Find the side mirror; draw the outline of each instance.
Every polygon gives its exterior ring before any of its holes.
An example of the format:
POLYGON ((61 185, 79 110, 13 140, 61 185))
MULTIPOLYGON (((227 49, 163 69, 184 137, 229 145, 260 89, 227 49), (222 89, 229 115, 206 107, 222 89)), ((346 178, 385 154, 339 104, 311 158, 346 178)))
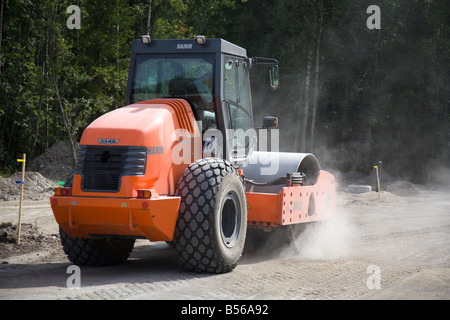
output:
POLYGON ((269 69, 269 75, 270 85, 272 90, 278 90, 279 88, 279 75, 278 66, 271 66, 269 69))
POLYGON ((263 121, 263 126, 261 126, 265 129, 277 128, 278 126, 278 119, 277 117, 269 116, 264 116, 263 121))
POLYGON ((253 57, 249 59, 248 60, 248 65, 250 69, 253 65, 262 65, 269 66, 269 77, 270 85, 272 90, 278 90, 279 88, 279 77, 278 62, 276 59, 270 58, 257 57, 253 57))

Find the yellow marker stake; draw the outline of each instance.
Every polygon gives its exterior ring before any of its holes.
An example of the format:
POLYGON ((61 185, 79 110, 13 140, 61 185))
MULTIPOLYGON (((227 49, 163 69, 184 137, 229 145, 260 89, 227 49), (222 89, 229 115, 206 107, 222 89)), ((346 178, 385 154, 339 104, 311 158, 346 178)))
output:
POLYGON ((26 159, 26 154, 23 154, 23 159, 17 159, 18 162, 22 162, 22 179, 19 183, 21 184, 21 189, 19 207, 19 213, 18 226, 17 243, 19 246, 20 242, 21 222, 22 211, 22 207, 24 188, 25 177, 26 159))
POLYGON ((376 174, 378 189, 378 197, 380 200, 381 196, 380 183, 379 175, 378 166, 374 166, 374 167, 376 170, 376 174))

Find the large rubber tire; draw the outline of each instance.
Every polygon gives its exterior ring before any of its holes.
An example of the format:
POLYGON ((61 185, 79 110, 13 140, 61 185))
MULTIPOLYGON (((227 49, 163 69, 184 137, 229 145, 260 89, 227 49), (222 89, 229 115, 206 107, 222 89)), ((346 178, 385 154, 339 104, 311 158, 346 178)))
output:
POLYGON ((92 239, 74 238, 69 236, 60 228, 60 236, 64 251, 71 262, 79 266, 105 266, 119 264, 126 261, 134 247, 135 239, 117 239, 113 238, 97 239, 92 239))
POLYGON ((177 190, 177 195, 181 197, 179 215, 174 236, 174 244, 178 254, 180 264, 187 271, 214 273, 223 273, 232 271, 236 266, 242 254, 244 248, 247 226, 247 209, 245 192, 242 180, 234 166, 225 160, 213 158, 207 158, 196 161, 188 167, 180 180, 177 190))
MULTIPOLYGON (((73 238, 68 235, 60 228, 60 238, 63 249, 70 261, 75 264, 81 266, 103 266, 119 264, 126 261, 134 247, 135 239, 118 239, 114 238, 96 239, 73 238)), ((73 183, 73 176, 74 172, 72 171, 65 182, 65 187, 72 187, 73 183)))

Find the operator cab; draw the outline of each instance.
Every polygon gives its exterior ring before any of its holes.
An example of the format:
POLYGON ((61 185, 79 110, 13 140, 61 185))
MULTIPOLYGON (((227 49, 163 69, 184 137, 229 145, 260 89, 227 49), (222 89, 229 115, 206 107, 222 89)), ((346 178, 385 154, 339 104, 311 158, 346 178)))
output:
MULTIPOLYGON (((218 129, 222 138, 214 141, 220 141, 221 146, 217 147, 216 156, 224 158, 234 163, 241 162, 246 158, 256 145, 256 135, 254 130, 249 73, 252 63, 258 63, 258 58, 249 59, 245 49, 221 39, 207 39, 200 37, 190 40, 151 40, 148 36, 144 36, 142 40, 133 40, 127 91, 127 104, 132 104, 156 98, 179 98, 187 100, 191 106, 202 133, 208 135, 215 140, 214 131, 218 135, 218 129)), ((276 60, 270 59, 272 65, 276 66, 276 60)), ((276 84, 278 80, 271 82, 276 84)))

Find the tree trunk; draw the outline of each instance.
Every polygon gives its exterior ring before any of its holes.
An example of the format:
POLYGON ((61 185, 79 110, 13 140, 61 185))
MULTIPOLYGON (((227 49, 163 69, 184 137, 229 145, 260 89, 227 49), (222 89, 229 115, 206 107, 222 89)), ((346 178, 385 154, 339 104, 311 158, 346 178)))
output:
MULTIPOLYGON (((48 42, 49 62, 47 66, 49 75, 53 83, 55 91, 57 102, 59 106, 63 120, 64 126, 71 146, 72 154, 72 159, 76 164, 76 147, 68 119, 63 100, 60 90, 58 82, 58 60, 56 50, 57 52, 57 45, 50 39, 55 39, 55 29, 49 27, 48 32, 48 42)), ((55 12, 52 10, 50 18, 52 22, 55 12)), ((57 121, 55 121, 55 128, 57 125, 57 121)))
POLYGON ((11 128, 8 142, 7 149, 8 150, 10 150, 12 141, 13 141, 15 125, 16 116, 17 112, 17 107, 18 106, 14 105, 13 118, 12 117, 11 128))
MULTIPOLYGON (((36 147, 40 132, 41 115, 43 104, 43 97, 46 86, 48 79, 48 61, 49 39, 49 28, 47 28, 46 33, 46 39, 45 43, 44 50, 45 51, 42 63, 42 81, 39 95, 39 99, 37 115, 36 120, 36 128, 32 146, 30 154, 30 159, 33 159, 36 147)), ((46 117, 48 117, 48 113, 47 115, 46 117)))
POLYGON ((1 73, 1 66, 2 66, 1 61, 2 53, 1 55, 2 49, 2 42, 3 24, 3 18, 4 6, 5 0, 2 0, 1 4, 0 5, 0 75, 1 73))
POLYGON ((301 142, 300 147, 300 151, 305 152, 307 147, 306 143, 307 139, 308 126, 310 115, 311 103, 310 94, 312 61, 313 50, 311 48, 308 50, 307 61, 304 90, 304 102, 303 106, 304 110, 303 114, 302 125, 300 129, 301 135, 300 133, 301 142))
MULTIPOLYGON (((39 135, 40 123, 40 118, 42 107, 42 97, 44 89, 44 85, 42 85, 39 97, 39 101, 37 114, 36 121, 36 128, 35 135, 34 137, 30 155, 30 159, 33 159, 36 145, 38 140, 39 135)), ((45 81, 42 82, 45 83, 45 81)))
POLYGON ((315 52, 316 58, 315 62, 314 83, 313 97, 311 115, 310 139, 310 148, 313 149, 314 147, 315 129, 316 115, 319 96, 320 89, 319 86, 319 81, 320 59, 320 55, 321 39, 323 28, 323 16, 322 7, 320 7, 320 25, 316 43, 316 54, 315 52))
POLYGON ((150 35, 151 27, 151 21, 152 5, 152 0, 149 0, 149 5, 147 21, 147 27, 146 32, 147 30, 147 35, 150 35))
POLYGON ((304 111, 302 107, 303 103, 304 95, 304 81, 305 83, 304 77, 301 77, 300 81, 299 82, 299 92, 300 92, 298 101, 299 101, 297 109, 297 113, 295 118, 296 120, 296 124, 294 127, 294 141, 293 150, 295 151, 299 151, 300 149, 301 124, 301 119, 303 119, 304 111))
POLYGON ((76 163, 76 148, 73 139, 70 127, 69 128, 69 123, 62 99, 59 90, 57 82, 56 76, 53 71, 53 81, 55 88, 55 90, 62 115, 64 124, 68 137, 71 146, 73 159, 74 163, 76 163))

